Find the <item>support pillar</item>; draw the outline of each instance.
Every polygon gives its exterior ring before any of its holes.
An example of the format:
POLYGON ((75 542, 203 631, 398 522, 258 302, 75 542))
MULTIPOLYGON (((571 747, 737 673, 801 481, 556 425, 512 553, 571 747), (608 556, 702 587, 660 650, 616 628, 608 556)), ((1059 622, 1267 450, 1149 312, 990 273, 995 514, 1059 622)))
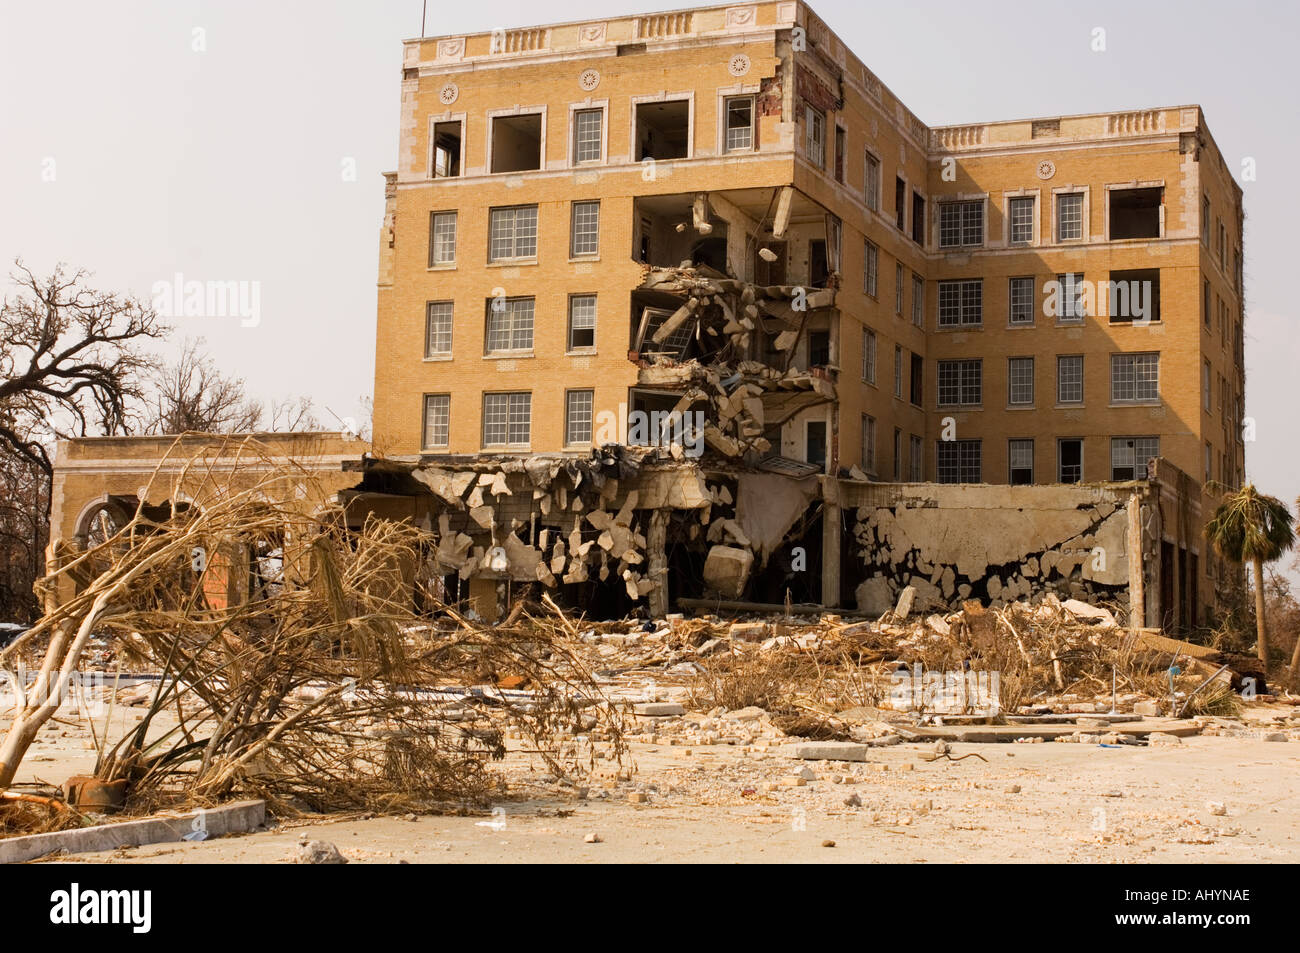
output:
POLYGON ((827 609, 840 606, 842 521, 838 482, 834 476, 821 479, 823 497, 822 524, 822 567, 821 602, 827 609))
POLYGON ((1144 561, 1141 520, 1141 506, 1139 494, 1135 492, 1130 494, 1126 505, 1127 529, 1129 608, 1129 628, 1143 627, 1146 623, 1144 561))
POLYGON ((649 612, 654 619, 662 618, 668 614, 670 607, 666 550, 666 535, 669 512, 666 508, 652 510, 649 522, 647 537, 648 574, 654 586, 647 595, 649 612))

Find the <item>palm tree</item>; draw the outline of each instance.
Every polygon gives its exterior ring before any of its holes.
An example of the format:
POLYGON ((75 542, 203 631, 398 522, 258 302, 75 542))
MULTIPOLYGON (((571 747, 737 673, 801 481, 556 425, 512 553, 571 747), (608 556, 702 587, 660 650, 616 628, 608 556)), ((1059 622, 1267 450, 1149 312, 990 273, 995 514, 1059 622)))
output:
MULTIPOLYGON (((1268 652, 1263 571, 1264 564, 1278 559, 1295 541, 1293 518, 1285 503, 1275 498, 1258 492, 1252 483, 1224 497, 1205 529, 1206 538, 1222 558, 1240 564, 1248 562, 1252 565, 1255 592, 1258 658, 1267 666, 1268 652)), ((1227 487, 1206 487, 1226 492, 1227 487)))

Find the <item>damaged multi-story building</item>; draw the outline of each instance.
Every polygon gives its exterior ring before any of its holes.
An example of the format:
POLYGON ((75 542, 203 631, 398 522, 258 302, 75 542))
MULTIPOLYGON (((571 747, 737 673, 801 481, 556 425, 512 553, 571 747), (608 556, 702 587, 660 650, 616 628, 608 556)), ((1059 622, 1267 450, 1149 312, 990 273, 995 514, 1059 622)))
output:
POLYGON ((356 485, 340 494, 355 510, 416 519, 438 534, 437 567, 489 613, 512 581, 561 589, 574 602, 620 612, 639 602, 658 615, 680 600, 790 601, 882 612, 908 584, 925 605, 1016 598, 1047 589, 1132 606, 1130 622, 1182 629, 1204 623, 1230 570, 1215 564, 1202 536, 1210 480, 1237 485, 1243 478, 1242 196, 1196 105, 934 127, 917 118, 804 3, 781 0, 405 41, 398 170, 387 175, 380 245, 373 451, 345 465, 356 485))

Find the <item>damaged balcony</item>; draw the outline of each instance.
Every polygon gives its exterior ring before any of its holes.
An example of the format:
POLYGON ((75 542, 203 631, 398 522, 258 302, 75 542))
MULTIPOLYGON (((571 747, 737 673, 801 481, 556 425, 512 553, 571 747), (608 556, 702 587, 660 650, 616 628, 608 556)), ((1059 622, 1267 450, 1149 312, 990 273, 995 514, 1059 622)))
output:
POLYGON ((835 308, 840 232, 838 220, 790 188, 642 198, 636 202, 636 254, 646 267, 641 285, 631 294, 629 357, 640 369, 630 405, 669 413, 703 409, 706 443, 724 456, 758 459, 780 453, 781 429, 806 409, 835 402, 837 315, 835 308))

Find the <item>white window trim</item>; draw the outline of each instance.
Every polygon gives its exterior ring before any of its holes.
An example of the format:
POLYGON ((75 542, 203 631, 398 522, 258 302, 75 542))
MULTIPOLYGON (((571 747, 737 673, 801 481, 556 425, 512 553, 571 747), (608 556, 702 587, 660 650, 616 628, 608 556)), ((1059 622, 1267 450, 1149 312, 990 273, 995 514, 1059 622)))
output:
POLYGON ((575 199, 569 202, 569 226, 568 249, 568 261, 575 263, 600 261, 601 228, 602 224, 602 200, 597 199, 575 199), (574 228, 574 217, 576 210, 576 206, 582 204, 595 204, 597 208, 596 251, 588 253, 575 253, 573 248, 574 228))
POLYGON ((933 209, 932 220, 934 249, 946 253, 956 253, 990 247, 989 232, 989 213, 991 205, 988 192, 982 193, 969 193, 947 194, 936 197, 932 206, 928 202, 926 206, 933 209), (943 206, 974 202, 982 202, 982 232, 980 242, 974 245, 964 244, 945 246, 940 244, 941 240, 940 224, 943 206))
POLYGON ((440 115, 434 115, 429 117, 427 132, 428 141, 426 175, 429 180, 435 180, 435 128, 437 124, 460 121, 461 125, 461 149, 460 164, 461 172, 459 176, 443 178, 465 178, 468 174, 467 156, 468 130, 467 112, 455 113, 447 112, 440 115))
POLYGON ((598 340, 597 335, 599 324, 599 294, 595 292, 575 292, 568 295, 566 299, 565 336, 566 356, 585 356, 592 355, 597 353, 598 340), (588 347, 572 348, 570 344, 572 336, 573 300, 582 297, 591 297, 596 299, 596 318, 592 330, 593 344, 588 347))
POLYGON ((734 156, 749 155, 759 151, 758 118, 757 98, 761 88, 760 84, 736 84, 735 86, 718 88, 716 92, 716 105, 718 118, 715 148, 715 154, 719 156, 734 156), (751 148, 728 151, 726 145, 727 123, 727 99, 748 97, 752 101, 751 115, 751 148))
POLYGON ((1036 327, 1039 307, 1038 292, 1038 283, 1036 277, 1032 275, 1013 274, 1006 277, 1007 296, 1007 329, 1012 330, 1018 330, 1036 327), (1013 299, 1011 287, 1013 281, 1017 280, 1029 280, 1031 288, 1031 298, 1030 321, 1026 322, 1012 322, 1012 309, 1013 299))
POLYGON ((458 269, 459 252, 461 248, 459 228, 459 208, 452 209, 433 209, 429 215, 429 238, 430 246, 429 255, 426 259, 426 271, 449 271, 458 269), (437 215, 452 214, 456 217, 455 239, 456 253, 451 262, 432 263, 427 260, 432 257, 432 252, 434 220, 437 215))
MULTIPOLYGON (((635 165, 639 163, 636 157, 637 139, 635 134, 637 106, 644 103, 663 103, 675 101, 686 101, 688 105, 688 127, 686 160, 695 158, 695 125, 696 117, 695 90, 676 92, 661 91, 656 95, 632 96, 629 108, 628 161, 635 165)), ((658 162, 685 161, 677 158, 677 160, 652 160, 658 162)))
POLYGON ((594 444, 594 439, 596 431, 596 415, 595 389, 591 387, 579 387, 577 388, 567 388, 564 392, 564 436, 563 447, 574 449, 590 449, 594 444), (570 441, 569 437, 570 425, 570 395, 575 393, 588 393, 592 394, 591 417, 591 439, 584 441, 570 441))
POLYGON ((1086 378, 1085 374, 1086 362, 1086 354, 1059 354, 1055 356, 1054 407, 1059 408, 1079 408, 1084 406, 1086 394, 1086 378), (1080 399, 1076 401, 1063 401, 1060 396, 1061 391, 1060 368, 1060 358, 1081 358, 1080 375, 1080 399))
POLYGON ((1062 475, 1061 444, 1066 441, 1078 441, 1080 449, 1079 464, 1080 477, 1078 483, 1086 482, 1086 454, 1087 440, 1082 437, 1056 437, 1055 482, 1060 483, 1062 475))
POLYGON ((455 312, 454 301, 450 299, 434 299, 425 302, 425 354, 422 360, 427 363, 453 361, 455 334, 455 312), (428 353, 429 329, 429 321, 430 307, 435 304, 452 304, 452 317, 451 328, 452 346, 445 352, 439 352, 432 355, 428 353))
POLYGON ((494 391, 484 391, 480 400, 480 437, 481 445, 484 450, 495 450, 506 449, 515 450, 531 448, 531 437, 533 433, 532 422, 532 415, 533 405, 532 400, 533 392, 529 390, 523 391, 494 391), (486 444, 486 401, 489 396, 504 395, 508 397, 515 394, 527 394, 529 398, 529 441, 521 443, 509 443, 509 435, 508 398, 506 423, 507 429, 507 442, 500 444, 486 444))
POLYGON ((609 99, 596 100, 588 99, 581 102, 573 102, 569 104, 566 128, 566 167, 577 169, 585 169, 608 164, 609 99), (600 159, 577 162, 575 155, 576 112, 598 109, 602 112, 600 159))
POLYGON ((864 148, 863 182, 864 194, 863 203, 869 213, 875 215, 881 215, 884 167, 880 156, 870 148, 864 148), (868 156, 875 160, 878 174, 877 175, 875 204, 873 208, 866 193, 867 179, 868 156))
POLYGON ((446 392, 423 393, 421 401, 421 411, 422 415, 421 426, 421 450, 446 450, 450 444, 450 423, 451 419, 450 412, 451 394, 446 392), (448 397, 448 440, 443 443, 425 443, 428 435, 428 397, 448 397))
POLYGON ((1167 234, 1166 229, 1166 203, 1162 201, 1159 211, 1159 235, 1155 238, 1112 239, 1110 233, 1110 212, 1111 192, 1117 190, 1125 191, 1134 189, 1157 188, 1165 189, 1166 197, 1168 191, 1164 180, 1153 180, 1151 181, 1135 181, 1127 183, 1109 183, 1104 185, 1104 213, 1103 224, 1104 242, 1117 241, 1123 243, 1136 243, 1165 240, 1167 234))
POLYGON ((1072 184, 1051 189, 1051 197, 1051 231, 1052 245, 1070 245, 1085 244, 1089 242, 1091 237, 1090 230, 1091 213, 1090 208, 1090 189, 1087 185, 1077 186, 1072 184), (1082 193, 1083 197, 1082 209, 1081 238, 1060 240, 1058 228, 1058 206, 1057 195, 1082 193))
MULTIPOLYGON (((547 105, 532 105, 486 111, 486 137, 484 175, 523 175, 535 171, 548 171, 548 161, 546 152, 547 142, 547 105), (493 121, 497 118, 526 115, 541 114, 539 169, 498 173, 492 173, 492 155, 493 121)), ((567 167, 568 158, 566 149, 565 163, 567 167)), ((461 168, 465 168, 463 159, 461 168)))
POLYGON ((1041 243, 1041 220, 1042 198, 1040 189, 1023 189, 1003 191, 1001 246, 1008 248, 1025 248, 1038 247, 1041 243), (1034 208, 1032 230, 1032 240, 1028 243, 1017 243, 1013 245, 1010 238, 1010 229, 1011 225, 1010 210, 1011 200, 1017 198, 1034 198, 1034 208))

